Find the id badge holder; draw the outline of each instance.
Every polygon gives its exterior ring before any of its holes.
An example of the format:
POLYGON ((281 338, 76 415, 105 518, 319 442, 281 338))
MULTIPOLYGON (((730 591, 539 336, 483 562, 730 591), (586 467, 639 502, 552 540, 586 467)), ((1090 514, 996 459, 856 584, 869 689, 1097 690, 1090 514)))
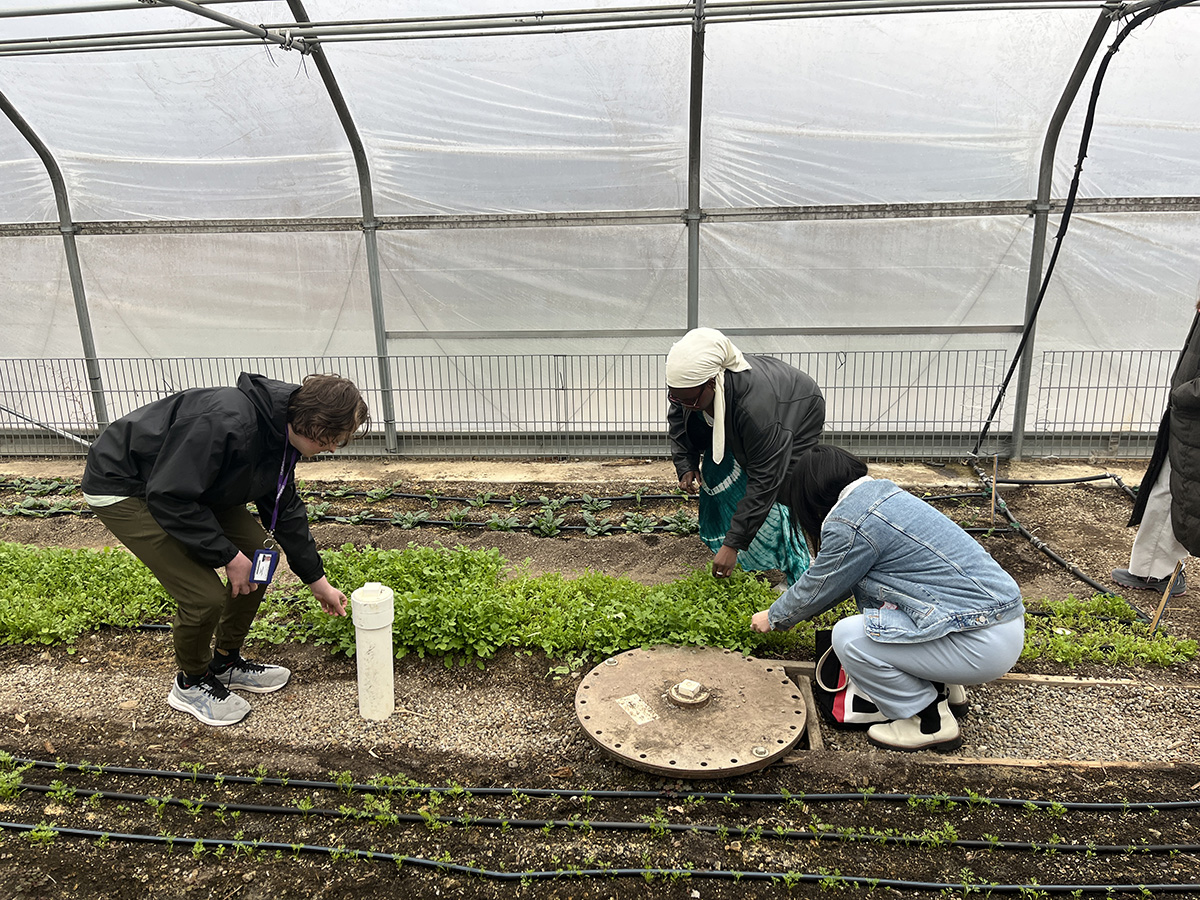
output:
POLYGON ((252 571, 249 581, 255 584, 267 585, 271 582, 279 560, 279 553, 276 549, 264 548, 255 551, 252 560, 252 571))

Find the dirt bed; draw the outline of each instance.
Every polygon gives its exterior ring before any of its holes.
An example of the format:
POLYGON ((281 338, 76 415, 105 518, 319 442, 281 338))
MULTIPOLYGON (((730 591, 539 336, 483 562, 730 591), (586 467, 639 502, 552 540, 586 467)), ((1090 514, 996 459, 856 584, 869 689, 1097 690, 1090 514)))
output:
MULTIPOLYGON (((1193 852, 1042 852, 997 846, 996 841, 1135 847, 1197 844, 1198 809, 1146 812, 1118 808, 1139 801, 1200 801, 1200 761, 1195 750, 1200 669, 1195 661, 1168 669, 1017 667, 1026 681, 978 689, 964 727, 965 748, 953 757, 872 751, 858 734, 826 732, 824 749, 798 749, 768 769, 728 780, 687 782, 637 771, 607 758, 583 735, 574 710, 574 692, 583 674, 536 655, 504 653, 481 670, 406 657, 396 667, 399 713, 385 726, 366 726, 355 711, 355 663, 302 644, 265 649, 297 673, 285 692, 260 699, 244 725, 218 731, 191 723, 161 702, 173 669, 166 635, 105 633, 86 637, 74 648, 3 647, 0 660, 10 674, 0 700, 0 748, 20 758, 248 776, 243 786, 44 768, 25 773, 26 782, 59 785, 56 796, 26 793, 0 801, 0 820, 171 837, 173 848, 60 836, 50 841, 0 834, 0 897, 200 897, 205 898, 364 897, 397 890, 419 897, 728 897, 825 896, 841 876, 907 881, 890 895, 927 895, 910 884, 1107 884, 1200 882, 1200 864, 1193 852), (390 793, 387 808, 346 787, 384 776, 402 784, 504 788, 505 797, 390 793), (271 843, 379 850, 429 861, 428 865, 268 848, 271 843), (199 803, 309 806, 308 816, 215 812, 199 803), (650 792, 619 799, 507 796, 512 789, 650 792), (922 795, 915 801, 799 800, 797 795, 863 793, 922 795), (186 799, 188 805, 85 799, 88 790, 186 799), (340 789, 272 787, 263 776, 336 783, 340 789), (1013 810, 981 798, 1018 798, 1067 805, 1013 810), (778 794, 776 801, 688 797, 693 792, 778 794), (1103 740, 1126 725, 1146 730, 1140 743, 1103 740), (660 875, 586 876, 589 870, 665 870, 660 875), (237 840, 242 847, 196 849, 195 838, 237 840), (582 826, 603 821, 638 823, 641 831, 582 826), (859 841, 816 840, 820 831, 858 834, 859 841), (1113 809, 1075 810, 1074 800, 1115 804, 1113 809), (947 795, 980 798, 971 804, 939 800, 947 795), (507 881, 503 873, 548 872, 507 881), (1084 688, 1052 680, 1087 678, 1084 688), (1020 742, 1009 725, 1023 718, 1020 742)), ((343 521, 314 524, 318 546, 435 544, 492 547, 536 573, 596 570, 652 584, 678 580, 711 558, 696 536, 625 532, 619 525, 630 513, 659 521, 695 506, 671 494, 675 483, 667 462, 329 462, 302 464, 299 478, 338 518, 392 519, 423 510, 433 519, 460 508, 470 523, 454 528, 343 521), (615 498, 598 516, 613 518, 616 533, 591 537, 576 529, 551 538, 484 528, 493 512, 529 521, 541 499, 585 496, 615 498), (366 492, 387 489, 417 496, 369 501, 366 492), (495 502, 474 508, 466 500, 491 493, 495 502)), ((1003 488, 999 495, 1019 522, 1071 566, 1098 583, 1129 559, 1129 499, 1112 479, 1084 484, 1003 488)), ((1009 528, 988 497, 956 497, 932 501, 975 533, 1031 600, 1091 596, 1092 587, 1009 528)), ((107 531, 90 517, 7 517, 0 521, 0 540, 45 546, 100 547, 112 543, 107 531)), ((974 493, 980 481, 964 466, 875 466, 875 472, 931 498, 974 493)), ((1002 466, 1001 476, 1058 479, 1109 471, 1136 486, 1140 464, 1002 466)), ((0 477, 79 478, 77 462, 0 459, 0 477)), ((1172 634, 1196 637, 1194 590, 1171 603, 1163 621, 1172 634)), ((583 525, 578 503, 562 508, 563 525, 583 525)), ((1151 612, 1157 597, 1132 598, 1151 612)))

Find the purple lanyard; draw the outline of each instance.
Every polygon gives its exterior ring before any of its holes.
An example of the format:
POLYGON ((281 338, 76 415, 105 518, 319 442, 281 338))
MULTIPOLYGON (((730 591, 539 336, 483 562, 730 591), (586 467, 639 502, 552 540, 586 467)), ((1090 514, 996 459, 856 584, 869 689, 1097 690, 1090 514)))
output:
POLYGON ((267 531, 273 539, 279 512, 279 502, 291 475, 295 460, 289 465, 289 459, 292 449, 287 442, 285 432, 285 446, 278 479, 273 512, 270 527, 267 531))

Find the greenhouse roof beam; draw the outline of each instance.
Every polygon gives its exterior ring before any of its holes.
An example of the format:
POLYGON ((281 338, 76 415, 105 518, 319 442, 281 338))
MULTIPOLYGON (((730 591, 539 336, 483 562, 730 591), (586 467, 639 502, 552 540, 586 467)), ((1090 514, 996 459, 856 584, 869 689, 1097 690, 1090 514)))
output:
MULTIPOLYGON (((126 2, 114 2, 35 7, 0 10, 0 18, 16 18, 130 10, 170 6, 165 0, 126 0, 126 2)), ((239 2, 239 0, 192 0, 198 5, 212 5, 239 2)))
MULTIPOLYGON (((867 219, 934 218, 1034 215, 1033 204, 1023 200, 990 201, 703 209, 704 222, 801 221, 867 219)), ((684 209, 593 213, 468 214, 429 216, 376 216, 376 230, 432 230, 525 227, 582 227, 636 225, 677 225, 685 221, 684 209)), ((356 231, 363 227, 362 219, 345 217, 278 219, 164 220, 75 222, 75 232, 82 235, 320 232, 356 231)), ((1158 197, 1078 198, 1075 213, 1118 214, 1153 212, 1184 213, 1200 211, 1200 197, 1158 197)), ((51 223, 0 223, 0 236, 23 237, 58 234, 58 226, 51 223)), ((1063 207, 1061 198, 1049 201, 1048 213, 1063 207)))
POLYGON ((212 9, 207 8, 190 0, 159 0, 159 1, 199 16, 211 19, 234 29, 240 30, 287 50, 297 49, 303 54, 311 53, 311 46, 306 38, 294 35, 289 27, 275 30, 246 22, 212 9))
MULTIPOLYGON (((972 325, 960 324, 956 325, 900 326, 870 326, 722 327, 721 331, 728 336, 877 336, 881 334, 898 335, 1020 334, 1024 327, 1020 324, 972 325)), ((388 331, 387 338, 397 340, 449 340, 599 338, 680 338, 687 332, 688 328, 666 329, 603 329, 561 330, 556 329, 512 330, 496 329, 468 331, 388 331)))
POLYGON ((305 43, 314 40, 335 43, 461 37, 496 37, 553 33, 557 34, 634 28, 694 26, 698 18, 708 24, 885 14, 1060 9, 1118 9, 1115 0, 917 0, 824 0, 820 2, 751 2, 702 6, 699 16, 688 8, 634 7, 597 11, 548 11, 535 16, 508 14, 487 16, 278 23, 252 25, 204 8, 191 0, 157 0, 226 23, 248 35, 241 38, 228 29, 183 29, 86 35, 0 41, 0 56, 15 56, 172 47, 224 46, 249 46, 265 40, 306 52, 305 43))

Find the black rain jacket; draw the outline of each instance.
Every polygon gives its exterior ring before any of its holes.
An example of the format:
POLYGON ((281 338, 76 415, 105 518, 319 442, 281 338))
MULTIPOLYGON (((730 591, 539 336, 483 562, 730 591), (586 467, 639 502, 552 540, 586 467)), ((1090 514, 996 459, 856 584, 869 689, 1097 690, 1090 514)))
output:
POLYGON ((270 526, 285 449, 289 465, 274 536, 294 573, 308 585, 320 579, 325 571, 308 526, 306 507, 294 488, 295 452, 286 441, 287 405, 299 386, 243 372, 235 387, 189 389, 146 405, 111 423, 90 448, 82 483, 84 493, 144 498, 152 515, 165 532, 183 543, 196 560, 215 569, 224 566, 240 552, 222 531, 213 511, 255 502, 264 527, 270 526))
MULTIPOLYGON (((766 518, 796 457, 817 445, 825 420, 825 403, 818 385, 809 375, 774 357, 746 354, 751 369, 725 373, 725 446, 747 475, 746 494, 738 504, 723 545, 742 551, 750 545, 766 518)), ((712 429, 701 412, 671 402, 667 417, 674 464, 679 477, 700 469, 700 456, 711 451, 712 429)))

